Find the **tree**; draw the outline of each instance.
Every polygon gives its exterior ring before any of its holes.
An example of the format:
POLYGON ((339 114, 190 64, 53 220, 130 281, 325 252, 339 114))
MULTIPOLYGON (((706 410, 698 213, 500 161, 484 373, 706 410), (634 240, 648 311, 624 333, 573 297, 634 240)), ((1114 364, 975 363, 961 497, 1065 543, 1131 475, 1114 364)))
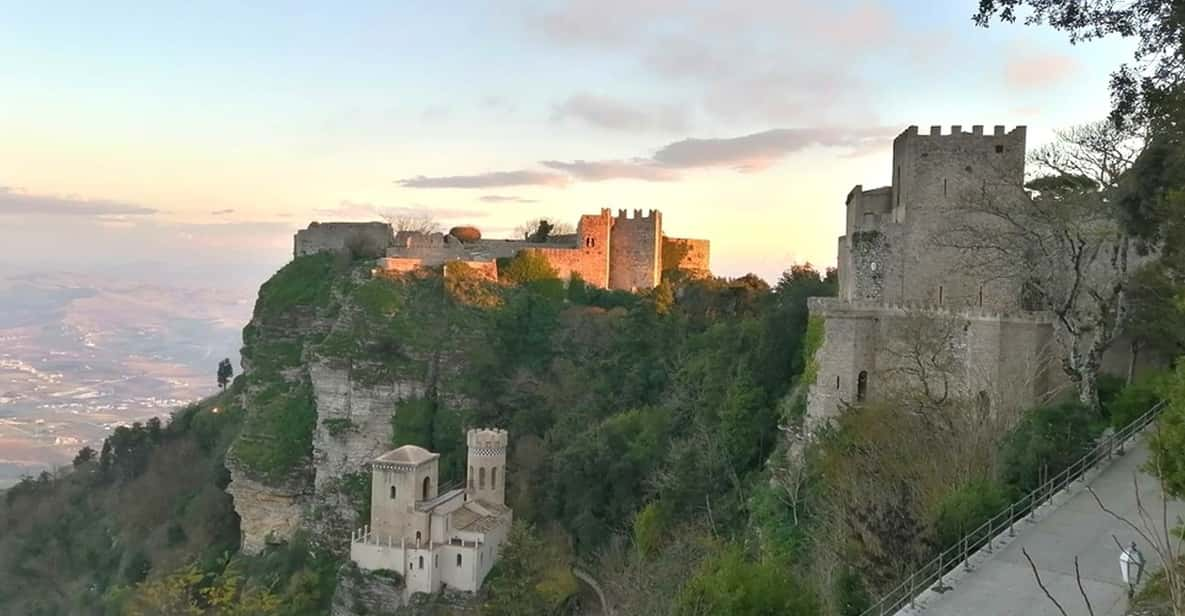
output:
POLYGON ((397 232, 403 231, 427 234, 436 233, 441 231, 441 225, 426 213, 410 213, 401 211, 383 213, 382 217, 391 225, 393 230, 397 232))
POLYGON ((1124 63, 1111 76, 1112 102, 1112 121, 1119 125, 1131 120, 1153 120, 1170 109, 1174 99, 1180 96, 1180 83, 1185 64, 1182 46, 1185 41, 1185 6, 1178 0, 980 0, 978 10, 973 18, 978 25, 986 27, 996 18, 1009 23, 1017 21, 1018 9, 1026 8, 1030 11, 1023 21, 1028 24, 1045 24, 1066 32, 1074 43, 1092 40, 1112 35, 1139 39, 1134 54, 1135 67, 1124 63))
POLYGON ((87 446, 78 451, 78 452, 73 460, 73 466, 77 468, 95 459, 97 452, 92 448, 87 446))
POLYGON ((500 274, 500 278, 519 285, 526 285, 538 281, 552 279, 558 279, 558 274, 544 255, 532 250, 523 250, 517 254, 500 274))
POLYGON ((729 545, 718 555, 705 561, 700 570, 687 584, 677 597, 672 613, 678 616, 760 616, 766 615, 803 616, 818 614, 820 607, 815 594, 803 583, 772 562, 757 563, 747 560, 739 548, 729 545))
POLYGON ((964 256, 965 266, 989 279, 1007 281, 1020 290, 1027 309, 1048 311, 1053 315, 1055 337, 1062 351, 1062 369, 1077 387, 1079 400, 1091 409, 1100 410, 1097 383, 1103 354, 1124 330, 1129 316, 1128 284, 1135 255, 1131 236, 1122 223, 1116 200, 1121 177, 1138 157, 1142 142, 1132 133, 1101 122, 1058 132, 1058 141, 1035 151, 1031 156, 1042 175, 1022 188, 1002 179, 962 193, 944 231, 934 239, 938 244, 959 249, 964 256))
POLYGON ((229 358, 225 358, 218 363, 217 380, 219 388, 224 390, 230 382, 233 376, 233 368, 229 358))
POLYGON ((575 233, 575 229, 569 224, 544 218, 530 219, 515 228, 515 234, 530 242, 543 243, 547 242, 551 237, 559 235, 567 235, 575 233))

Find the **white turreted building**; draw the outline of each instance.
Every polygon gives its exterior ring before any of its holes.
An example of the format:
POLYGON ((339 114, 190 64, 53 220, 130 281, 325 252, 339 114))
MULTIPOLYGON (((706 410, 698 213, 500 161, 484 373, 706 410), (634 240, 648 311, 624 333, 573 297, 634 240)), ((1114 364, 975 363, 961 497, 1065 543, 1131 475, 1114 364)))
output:
POLYGON ((500 544, 507 538, 512 521, 512 511, 504 505, 506 454, 508 435, 505 430, 477 429, 467 431, 468 470, 466 487, 439 493, 438 476, 438 454, 414 445, 406 445, 385 453, 372 462, 371 523, 353 534, 350 558, 362 569, 395 571, 403 577, 405 599, 416 593, 433 593, 445 588, 472 592, 479 588, 498 556, 500 544))

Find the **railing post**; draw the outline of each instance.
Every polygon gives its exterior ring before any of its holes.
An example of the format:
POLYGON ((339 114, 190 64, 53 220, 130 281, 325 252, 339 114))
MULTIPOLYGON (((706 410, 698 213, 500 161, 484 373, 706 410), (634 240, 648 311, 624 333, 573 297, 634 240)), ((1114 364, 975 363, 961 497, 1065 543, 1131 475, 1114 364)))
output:
POLYGON ((1014 525, 1015 517, 1014 512, 1015 506, 1015 502, 1011 502, 1009 506, 1009 537, 1015 537, 1014 525))
POLYGON ((969 572, 971 570, 969 565, 968 554, 968 537, 964 536, 962 543, 963 558, 964 564, 964 570, 969 572))
POLYGON ((909 576, 909 584, 910 608, 916 608, 916 602, 915 604, 916 596, 915 587, 916 582, 915 578, 916 574, 916 570, 909 576))

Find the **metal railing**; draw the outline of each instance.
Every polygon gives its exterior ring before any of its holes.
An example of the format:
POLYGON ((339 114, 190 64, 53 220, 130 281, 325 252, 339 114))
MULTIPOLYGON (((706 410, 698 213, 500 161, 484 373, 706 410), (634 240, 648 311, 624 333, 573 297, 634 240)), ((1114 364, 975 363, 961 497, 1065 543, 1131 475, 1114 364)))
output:
POLYGON ((885 616, 894 614, 907 605, 913 607, 917 596, 932 586, 935 590, 942 591, 950 588, 943 584, 943 578, 961 565, 966 571, 971 571, 970 558, 982 548, 990 554, 994 548, 992 541, 1006 530, 1012 538, 1015 534, 1015 524, 1027 517, 1032 520, 1038 507, 1103 461, 1123 452, 1125 444, 1154 420, 1164 408, 1166 402, 1162 401, 1128 424, 1099 441, 1092 449, 1062 471, 1044 481, 1036 488, 998 513, 975 529, 965 534, 953 545, 928 562, 916 569, 902 582, 861 613, 861 616, 885 616))

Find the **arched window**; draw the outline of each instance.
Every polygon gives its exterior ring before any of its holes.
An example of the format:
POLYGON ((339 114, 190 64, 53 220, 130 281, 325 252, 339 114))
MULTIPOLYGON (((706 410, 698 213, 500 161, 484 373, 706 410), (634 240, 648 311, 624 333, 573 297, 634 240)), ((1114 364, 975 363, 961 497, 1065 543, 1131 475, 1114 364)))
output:
POLYGON ((497 478, 498 468, 494 466, 491 470, 490 485, 491 489, 497 489, 497 478))
POLYGON ((857 393, 856 398, 858 402, 864 401, 867 393, 868 375, 867 371, 862 371, 858 374, 857 385, 857 393))
POLYGON ((397 496, 397 491, 396 486, 392 485, 389 490, 391 499, 395 499, 397 496))
POLYGON ((423 492, 422 499, 424 500, 428 500, 430 496, 431 482, 431 477, 425 477, 423 481, 423 485, 422 492, 423 492))
POLYGON ((486 485, 486 470, 484 467, 480 467, 478 476, 479 478, 478 485, 479 483, 479 489, 485 489, 486 485))
POLYGON ((434 554, 434 568, 439 568, 439 554, 434 554))
POLYGON ((417 546, 421 541, 422 537, 422 535, 421 531, 416 531, 416 536, 415 534, 417 546))
POLYGON ((470 466, 468 476, 468 486, 470 490, 474 489, 475 485, 474 484, 475 481, 474 476, 474 467, 470 466))
POLYGON ((456 556, 456 566, 461 568, 462 564, 462 554, 458 553, 456 556))
POLYGON ((422 555, 418 559, 419 569, 423 570, 424 566, 424 560, 422 555))

